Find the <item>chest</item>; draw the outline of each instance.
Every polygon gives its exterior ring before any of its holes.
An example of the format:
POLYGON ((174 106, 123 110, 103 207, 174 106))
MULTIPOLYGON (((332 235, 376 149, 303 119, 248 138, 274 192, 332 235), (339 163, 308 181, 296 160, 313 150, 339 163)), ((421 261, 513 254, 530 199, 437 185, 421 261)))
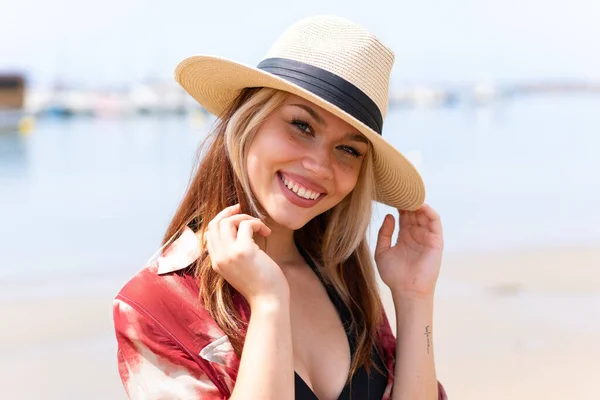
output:
POLYGON ((350 366, 350 349, 348 339, 338 311, 320 280, 310 268, 306 268, 287 273, 291 296, 291 314, 292 340, 294 355, 294 368, 296 372, 319 399, 337 399, 346 382, 350 366))

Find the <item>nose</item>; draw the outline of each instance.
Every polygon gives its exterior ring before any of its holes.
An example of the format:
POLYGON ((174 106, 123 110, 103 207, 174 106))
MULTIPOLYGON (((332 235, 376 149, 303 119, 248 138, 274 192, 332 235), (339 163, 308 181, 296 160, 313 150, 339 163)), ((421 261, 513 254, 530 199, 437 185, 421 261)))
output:
POLYGON ((307 170, 313 172, 316 177, 323 179, 332 179, 334 174, 332 164, 332 156, 329 150, 320 145, 318 149, 316 146, 311 149, 311 152, 302 159, 302 166, 307 170))

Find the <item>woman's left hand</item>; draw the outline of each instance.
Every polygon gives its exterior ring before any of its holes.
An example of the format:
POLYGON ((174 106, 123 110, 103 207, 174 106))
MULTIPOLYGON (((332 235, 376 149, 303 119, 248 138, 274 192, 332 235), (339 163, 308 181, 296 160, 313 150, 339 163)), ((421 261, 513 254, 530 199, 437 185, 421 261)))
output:
POLYGON ((414 298, 427 298, 433 296, 440 269, 443 249, 443 238, 442 227, 439 215, 428 205, 424 205, 416 211, 400 211, 399 233, 396 243, 392 246, 392 235, 394 231, 395 221, 394 216, 387 214, 379 231, 375 254, 375 260, 382 280, 391 290, 393 295, 414 298))

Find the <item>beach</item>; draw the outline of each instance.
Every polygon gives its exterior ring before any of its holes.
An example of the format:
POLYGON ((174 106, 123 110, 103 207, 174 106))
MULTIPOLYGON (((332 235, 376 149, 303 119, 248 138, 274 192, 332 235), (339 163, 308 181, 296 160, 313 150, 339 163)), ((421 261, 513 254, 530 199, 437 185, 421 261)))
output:
MULTIPOLYGON (((443 383, 451 399, 471 400, 496 399, 592 400, 597 398, 597 374, 600 369, 600 317, 600 246, 578 248, 545 248, 498 252, 478 252, 451 254, 445 257, 436 294, 434 341, 438 379, 443 383)), ((3 398, 18 400, 45 399, 54 400, 77 399, 126 399, 116 368, 116 343, 114 339, 111 314, 112 296, 107 293, 32 299, 4 300, 0 305, 0 316, 6 329, 2 329, 0 373, 3 377, 3 398)), ((388 291, 382 288, 382 296, 392 324, 395 318, 388 291)))
POLYGON ((596 385, 600 362, 600 348, 597 344, 600 333, 600 274, 600 246, 579 248, 542 248, 499 253, 493 252, 447 256, 444 262, 437 293, 434 325, 437 377, 445 384, 451 399, 490 399, 596 399, 598 395, 596 385))

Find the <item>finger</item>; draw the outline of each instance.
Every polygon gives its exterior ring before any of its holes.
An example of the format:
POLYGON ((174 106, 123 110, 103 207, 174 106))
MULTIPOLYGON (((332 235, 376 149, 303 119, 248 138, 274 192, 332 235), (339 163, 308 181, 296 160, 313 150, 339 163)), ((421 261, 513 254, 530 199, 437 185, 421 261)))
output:
POLYGON ((217 262, 219 259, 219 255, 216 254, 213 244, 212 240, 210 240, 210 235, 208 231, 207 231, 205 235, 205 247, 208 252, 208 256, 210 261, 213 268, 214 270, 217 266, 217 262))
POLYGON ((415 211, 408 211, 408 219, 409 223, 408 226, 412 226, 417 225, 417 212, 415 211))
POLYGON ((246 221, 250 221, 253 223, 253 232, 255 232, 259 234, 264 237, 266 237, 270 235, 272 231, 263 221, 258 218, 250 217, 249 219, 245 219, 240 221, 237 225, 238 231, 238 237, 239 235, 239 226, 242 222, 246 221))
POLYGON ((403 227, 407 227, 411 224, 410 223, 409 211, 403 210, 399 210, 399 221, 400 229, 402 229, 403 227))
POLYGON ((395 223, 394 218, 391 214, 387 214, 379 230, 378 234, 378 238, 375 250, 375 256, 377 256, 391 247, 392 237, 394 230, 395 223))
POLYGON ((423 204, 420 209, 420 210, 428 216, 428 218, 433 219, 440 219, 440 217, 438 213, 429 205, 427 204, 423 204))
POLYGON ((411 217, 412 211, 402 210, 400 211, 399 224, 399 234, 398 234, 396 243, 399 243, 402 239, 405 233, 408 232, 411 227, 411 217))
POLYGON ((428 229, 424 227, 418 227, 412 230, 411 231, 411 236, 414 241, 415 242, 422 245, 427 243, 428 236, 430 233, 428 229))
POLYGON ((227 242, 233 242, 237 237, 238 231, 238 227, 241 222, 245 220, 256 220, 260 221, 260 219, 251 216, 246 214, 237 214, 226 218, 222 219, 219 224, 220 235, 221 239, 227 242))
POLYGON ((239 223, 237 235, 237 242, 243 245, 246 245, 251 243, 255 243, 253 239, 254 233, 258 233, 262 236, 266 237, 270 235, 271 231, 261 220, 257 219, 251 220, 244 220, 239 223))
POLYGON ((205 234, 205 238, 208 251, 214 265, 215 260, 220 259, 219 251, 224 251, 223 246, 219 244, 220 242, 220 234, 217 228, 213 225, 208 228, 205 234))
POLYGON ((236 214, 239 213, 240 208, 239 204, 235 204, 235 205, 227 207, 218 213, 208 224, 207 229, 206 238, 210 241, 212 245, 209 252, 214 260, 214 258, 218 259, 220 257, 217 253, 225 250, 221 240, 221 234, 220 223, 223 219, 236 214))
POLYGON ((212 220, 209 224, 209 226, 212 222, 213 224, 217 224, 223 219, 239 213, 240 211, 240 207, 239 203, 234 205, 227 207, 218 213, 212 220))
POLYGON ((441 219, 438 213, 429 205, 425 204, 421 208, 422 213, 427 217, 429 221, 427 226, 432 233, 436 234, 441 235, 443 230, 442 229, 441 219))
POLYGON ((429 219, 422 209, 419 209, 416 213, 417 223, 419 226, 428 228, 429 223, 429 219))

